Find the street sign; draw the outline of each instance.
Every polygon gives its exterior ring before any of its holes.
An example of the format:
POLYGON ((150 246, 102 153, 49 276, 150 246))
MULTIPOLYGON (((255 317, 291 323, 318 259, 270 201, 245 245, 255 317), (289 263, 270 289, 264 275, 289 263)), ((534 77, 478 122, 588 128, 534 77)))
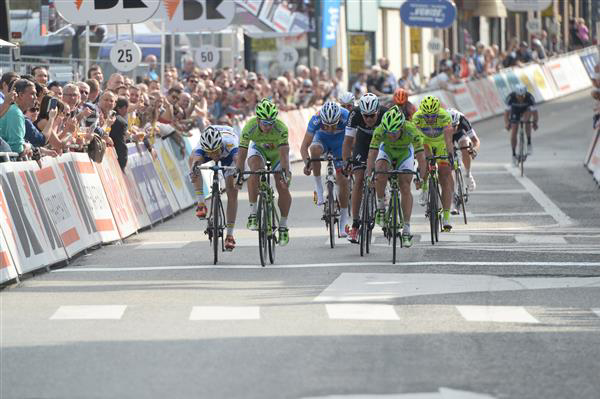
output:
POLYGON ((111 64, 118 70, 124 72, 128 72, 136 68, 140 64, 142 55, 140 48, 136 43, 129 41, 119 41, 111 48, 110 55, 111 64))
POLYGON ((199 67, 204 68, 213 68, 217 66, 220 60, 220 53, 218 49, 211 45, 204 45, 195 51, 195 60, 199 67))
POLYGON ((456 17, 456 9, 453 3, 447 0, 407 0, 401 7, 400 12, 402 21, 408 26, 438 28, 447 28, 451 26, 456 17))
POLYGON ((531 19, 527 21, 526 26, 527 29, 530 34, 533 33, 541 32, 542 28, 542 24, 540 20, 538 19, 531 19))
POLYGON ((74 25, 81 25, 122 24, 143 22, 153 16, 157 10, 160 4, 160 0, 61 0, 54 2, 56 9, 65 20, 74 25))
POLYGON ((235 2, 230 0, 164 0, 157 15, 165 20, 167 30, 171 32, 190 33, 195 33, 199 31, 220 31, 228 27, 231 23, 235 15, 235 2))
POLYGON ((510 11, 516 11, 520 12, 531 11, 535 11, 542 10, 548 8, 552 4, 552 0, 503 0, 505 7, 510 11))
POLYGON ((440 54, 442 53, 444 48, 444 44, 443 40, 439 38, 434 37, 427 43, 427 47, 429 51, 429 52, 435 55, 440 54))
POLYGON ((299 56, 297 49, 293 47, 285 47, 278 52, 277 59, 279 64, 285 67, 294 67, 298 60, 299 56))

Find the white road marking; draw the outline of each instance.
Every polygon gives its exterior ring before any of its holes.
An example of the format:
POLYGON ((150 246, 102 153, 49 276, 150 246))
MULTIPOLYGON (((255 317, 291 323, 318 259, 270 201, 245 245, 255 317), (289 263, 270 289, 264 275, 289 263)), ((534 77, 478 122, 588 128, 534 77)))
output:
MULTIPOLYGON (((518 212, 496 213, 472 213, 469 211, 467 211, 468 218, 475 218, 498 217, 512 217, 535 216, 550 216, 547 212, 518 212)), ((424 214, 419 213, 411 215, 411 219, 417 218, 422 219, 426 218, 424 214)), ((454 216, 453 214, 452 218, 462 218, 462 215, 454 216)))
POLYGON ((91 265, 85 266, 68 267, 61 269, 51 270, 51 273, 106 272, 130 272, 153 271, 190 270, 199 269, 261 269, 265 270, 272 269, 312 268, 345 267, 384 266, 395 268, 399 266, 411 267, 412 266, 496 266, 500 267, 513 266, 562 267, 575 267, 579 268, 600 267, 600 262, 519 262, 509 261, 505 262, 485 261, 420 261, 415 262, 403 262, 397 265, 392 265, 391 262, 364 262, 342 263, 317 263, 295 264, 280 264, 270 265, 264 268, 256 264, 229 264, 209 265, 185 265, 125 267, 104 267, 91 265))
POLYGON ((127 306, 125 305, 75 305, 73 306, 60 306, 54 314, 49 318, 52 320, 118 320, 122 317, 127 306))
POLYGON ((137 244, 135 248, 136 250, 141 249, 145 250, 152 249, 180 249, 194 241, 163 241, 161 242, 146 242, 137 244))
MULTIPOLYGON (((471 236, 470 235, 462 234, 444 234, 439 236, 440 242, 459 242, 463 243, 472 241, 471 240, 471 236)), ((431 236, 428 234, 422 234, 420 238, 421 243, 422 242, 431 242, 431 236)))
POLYGON ((260 307, 256 306, 243 306, 239 307, 225 306, 194 306, 190 314, 189 319, 194 321, 201 320, 256 320, 260 319, 260 307))
POLYGON ((351 320, 400 320, 393 306, 389 305, 373 304, 329 304, 325 306, 330 319, 351 320))
POLYGON ((493 171, 473 171, 473 175, 475 176, 482 175, 499 175, 509 174, 510 172, 506 170, 495 170, 493 171))
POLYGON ((599 318, 600 316, 600 308, 594 308, 590 310, 592 310, 592 312, 594 312, 599 318))
POLYGON ((528 193, 528 191, 523 189, 506 189, 504 190, 476 190, 472 192, 469 192, 469 195, 493 195, 512 194, 524 194, 528 193))
POLYGON ((538 323, 540 322, 527 312, 527 311, 524 307, 516 306, 455 306, 465 320, 479 322, 494 322, 517 323, 538 323))
POLYGON ((556 235, 522 235, 518 234, 520 235, 515 235, 515 239, 518 243, 527 244, 567 244, 567 243, 564 237, 556 235))
POLYGON ((300 399, 495 399, 494 397, 484 394, 467 391, 458 390, 442 387, 441 386, 437 392, 409 393, 387 394, 360 394, 338 395, 334 395, 314 397, 305 397, 300 399))
POLYGON ((600 287, 600 277, 586 278, 504 278, 491 275, 467 275, 420 273, 342 273, 313 300, 317 302, 350 302, 385 301, 397 298, 431 295, 482 292, 505 291, 515 291, 531 289, 570 288, 577 287, 600 287))
POLYGON ((544 209, 549 214, 553 217, 560 226, 568 226, 573 224, 572 219, 561 210, 541 189, 526 176, 521 177, 517 169, 509 165, 505 165, 506 168, 515 178, 532 196, 544 209))

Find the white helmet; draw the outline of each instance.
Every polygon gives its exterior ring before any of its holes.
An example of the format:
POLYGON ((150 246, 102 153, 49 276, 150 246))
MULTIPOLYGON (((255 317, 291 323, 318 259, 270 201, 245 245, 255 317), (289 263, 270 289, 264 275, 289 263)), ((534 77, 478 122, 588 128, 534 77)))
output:
POLYGON ((518 84, 515 88, 515 93, 520 96, 524 96, 527 92, 527 90, 526 86, 522 84, 518 84))
POLYGON ((320 108, 319 115, 321 122, 327 125, 334 125, 338 123, 340 119, 341 115, 341 110, 340 105, 332 101, 328 101, 320 108))
POLYGON ((354 105, 355 97, 351 92, 343 92, 339 95, 338 99, 340 104, 343 105, 347 105, 351 104, 354 105))
POLYGON ((464 116, 464 114, 457 110, 453 108, 448 108, 447 111, 451 116, 452 118, 452 124, 453 126, 457 126, 460 122, 460 118, 464 116))
POLYGON ((379 107, 379 99, 375 94, 371 93, 367 93, 361 97, 359 101, 359 105, 361 113, 369 115, 369 114, 373 114, 378 111, 379 107))
POLYGON ((201 148, 205 151, 211 152, 221 148, 222 140, 222 135, 219 129, 212 126, 208 126, 202 133, 200 139, 200 144, 201 148))

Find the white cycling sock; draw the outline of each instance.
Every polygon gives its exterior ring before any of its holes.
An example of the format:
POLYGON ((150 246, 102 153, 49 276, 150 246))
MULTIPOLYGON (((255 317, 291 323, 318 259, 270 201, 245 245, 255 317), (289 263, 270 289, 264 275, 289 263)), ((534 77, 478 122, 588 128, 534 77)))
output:
POLYGON ((256 209, 256 203, 249 203, 250 210, 250 214, 252 215, 256 215, 257 210, 256 209))
POLYGON ((466 177, 469 177, 471 174, 470 169, 465 169, 465 173, 466 177))
POLYGON ((340 208, 340 224, 342 231, 347 223, 348 217, 348 209, 346 208, 340 208))
POLYGON ((322 198, 323 190, 323 186, 321 176, 313 176, 315 181, 315 186, 317 194, 321 196, 322 198))
POLYGON ((377 209, 385 209, 385 197, 383 198, 377 198, 377 209))
POLYGON ((287 227, 287 217, 283 217, 283 216, 280 218, 279 227, 287 227))
POLYGON ((409 223, 405 223, 403 229, 403 233, 409 235, 411 234, 410 229, 410 225, 409 223))

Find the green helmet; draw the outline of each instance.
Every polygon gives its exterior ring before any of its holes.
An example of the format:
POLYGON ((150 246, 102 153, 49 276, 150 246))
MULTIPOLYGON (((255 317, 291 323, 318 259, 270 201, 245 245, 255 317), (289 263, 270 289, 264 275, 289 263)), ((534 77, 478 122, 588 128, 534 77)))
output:
POLYGON ((419 110, 426 114, 437 114, 440 108, 440 102, 438 98, 434 96, 427 96, 421 101, 419 110))
POLYGON ((278 110, 276 105, 270 100, 265 98, 263 99, 257 104, 255 109, 257 118, 261 120, 272 121, 276 119, 278 115, 278 110))
POLYGON ((381 122, 382 126, 386 132, 395 132, 402 128, 405 122, 405 117, 401 110, 396 106, 391 107, 383 116, 381 122))

